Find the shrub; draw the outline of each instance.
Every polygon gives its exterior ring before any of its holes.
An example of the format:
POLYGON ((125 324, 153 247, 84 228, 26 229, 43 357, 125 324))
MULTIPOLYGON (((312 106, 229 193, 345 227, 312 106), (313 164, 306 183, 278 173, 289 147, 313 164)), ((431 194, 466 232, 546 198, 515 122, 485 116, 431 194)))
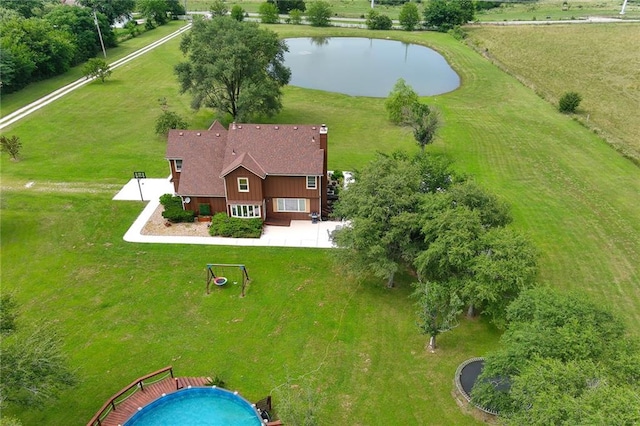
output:
POLYGON ((213 216, 209 232, 213 236, 217 236, 239 238, 259 238, 262 233, 263 221, 258 218, 253 218, 247 219, 230 217, 223 213, 218 213, 213 216))
POLYGON ((266 24, 275 24, 279 23, 279 19, 278 10, 276 5, 272 3, 262 3, 259 7, 258 11, 260 18, 261 23, 266 24))
POLYGON ((367 28, 371 30, 388 30, 392 28, 392 21, 387 15, 383 15, 372 9, 369 13, 366 22, 367 28))
POLYGON ((320 27, 325 27, 330 26, 330 19, 333 12, 331 6, 327 1, 319 0, 317 1, 311 2, 307 8, 307 20, 311 26, 320 27))
POLYGON ((577 92, 566 92, 560 99, 558 108, 560 112, 565 113, 574 113, 581 102, 582 98, 577 92))
POLYGON ((187 211, 183 210, 181 198, 178 196, 174 196, 171 194, 165 194, 160 197, 160 202, 163 206, 164 210, 161 215, 170 222, 174 223, 187 222, 194 222, 194 211, 187 211))
POLYGON ((210 11, 212 18, 217 17, 223 17, 227 15, 229 11, 226 5, 223 0, 217 0, 215 1, 214 1, 210 8, 210 11))
POLYGON ((300 25, 302 22, 302 13, 299 9, 294 9, 289 12, 290 22, 291 24, 296 25, 300 25))
POLYGON ((160 202, 166 210, 172 207, 180 207, 181 209, 182 205, 181 199, 179 196, 175 196, 172 194, 167 193, 160 196, 160 202))
POLYGON ((468 34, 467 33, 461 26, 457 25, 452 28, 452 29, 448 30, 448 34, 460 41, 461 41, 467 38, 468 34))
POLYGON ((83 67, 83 75, 87 78, 95 78, 99 79, 104 83, 106 78, 110 76, 112 73, 108 64, 103 59, 97 58, 92 58, 87 61, 83 67))
POLYGON ((165 110, 157 117, 155 127, 155 133, 160 136, 166 136, 170 129, 186 128, 188 124, 181 116, 174 112, 169 110, 165 110))
POLYGON ((220 376, 218 374, 214 374, 214 378, 207 378, 206 386, 214 386, 218 387, 225 388, 226 384, 225 380, 220 376))
POLYGON ((234 5, 231 10, 231 17, 236 20, 240 22, 244 20, 246 11, 239 5, 234 5))
POLYGON ((6 152, 11 156, 13 160, 17 161, 19 153, 22 147, 22 143, 18 137, 14 135, 10 137, 4 136, 0 136, 0 149, 2 152, 6 152))
POLYGON ((417 94, 410 85, 408 85, 404 79, 400 78, 395 84, 392 90, 385 101, 385 107, 389 120, 394 124, 399 125, 403 124, 406 118, 406 112, 419 102, 419 98, 417 94))
POLYGON ((418 8, 414 2, 408 2, 403 5, 399 15, 399 22, 403 29, 407 31, 412 31, 418 27, 420 22, 420 14, 418 8))
POLYGON ((178 208, 172 207, 163 211, 162 216, 170 222, 174 223, 187 222, 194 222, 194 212, 192 211, 183 210, 182 208, 178 208))

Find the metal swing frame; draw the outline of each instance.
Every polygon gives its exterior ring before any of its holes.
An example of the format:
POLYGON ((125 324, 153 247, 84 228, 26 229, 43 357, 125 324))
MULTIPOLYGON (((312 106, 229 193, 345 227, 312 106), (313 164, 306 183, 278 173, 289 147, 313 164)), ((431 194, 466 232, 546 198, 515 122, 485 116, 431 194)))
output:
POLYGON ((225 268, 223 267, 239 268, 241 272, 242 280, 241 293, 241 297, 245 297, 245 292, 246 286, 250 280, 245 264, 221 264, 211 263, 206 265, 207 272, 206 287, 206 293, 210 295, 210 285, 217 277, 213 269, 214 267, 225 268))

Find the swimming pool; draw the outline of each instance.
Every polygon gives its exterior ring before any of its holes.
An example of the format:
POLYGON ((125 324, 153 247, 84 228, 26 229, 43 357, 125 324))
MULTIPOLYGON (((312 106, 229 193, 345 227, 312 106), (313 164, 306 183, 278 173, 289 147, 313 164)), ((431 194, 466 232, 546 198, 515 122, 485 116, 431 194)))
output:
POLYGON ((164 426, 168 425, 231 426, 255 426, 262 425, 261 417, 255 407, 242 397, 225 389, 215 388, 188 388, 164 396, 144 407, 126 422, 124 426, 164 426))

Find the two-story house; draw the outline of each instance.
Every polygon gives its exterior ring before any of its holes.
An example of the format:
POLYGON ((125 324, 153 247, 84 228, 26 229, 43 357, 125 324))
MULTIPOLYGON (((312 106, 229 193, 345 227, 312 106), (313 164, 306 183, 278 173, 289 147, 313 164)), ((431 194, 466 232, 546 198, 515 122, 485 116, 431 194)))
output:
POLYGON ((320 125, 231 124, 228 130, 216 120, 208 130, 173 130, 169 131, 166 157, 169 162, 175 194, 182 198, 183 208, 201 215, 223 212, 230 216, 245 218, 259 217, 268 222, 286 222, 290 220, 308 219, 314 214, 320 216, 327 205, 327 126, 320 125))

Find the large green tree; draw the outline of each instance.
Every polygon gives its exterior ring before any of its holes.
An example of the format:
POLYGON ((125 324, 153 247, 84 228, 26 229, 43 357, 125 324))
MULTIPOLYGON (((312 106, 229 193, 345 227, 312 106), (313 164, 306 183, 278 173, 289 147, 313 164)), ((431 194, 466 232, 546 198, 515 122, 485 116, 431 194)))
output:
POLYGON ((498 326, 504 326, 507 305, 524 289, 534 285, 537 269, 537 252, 529 240, 516 232, 505 227, 511 220, 508 205, 468 180, 451 186, 447 190, 429 194, 423 203, 422 230, 427 248, 416 256, 415 265, 419 276, 424 279, 446 285, 449 291, 458 293, 459 297, 468 307, 470 317, 477 307, 498 326))
POLYGON ((188 56, 188 61, 178 64, 175 69, 182 92, 189 92, 193 95, 192 108, 211 107, 223 114, 229 114, 233 120, 246 120, 252 116, 263 114, 270 116, 281 110, 281 88, 289 82, 291 70, 284 65, 284 54, 288 49, 285 43, 272 31, 259 28, 258 24, 241 22, 228 17, 219 17, 211 20, 198 20, 194 22, 192 30, 183 37, 180 47, 183 53, 188 56))
POLYGON ((211 17, 219 17, 228 15, 229 11, 228 7, 224 1, 222 0, 215 0, 211 5, 209 9, 210 13, 211 13, 211 17))
POLYGON ((410 112, 415 104, 419 103, 419 98, 415 90, 403 79, 401 78, 397 80, 385 101, 385 107, 389 120, 396 125, 406 124, 407 120, 407 113, 410 112))
POLYGON ((326 1, 321 0, 317 0, 310 3, 307 7, 306 13, 308 22, 313 26, 320 27, 325 27, 330 25, 330 20, 333 13, 330 3, 326 1))
POLYGON ((486 356, 484 369, 472 391, 472 397, 478 404, 498 409, 507 424, 635 424, 640 418, 638 403, 625 404, 620 401, 638 401, 640 378, 640 352, 637 340, 627 336, 623 323, 605 307, 575 294, 566 294, 546 288, 524 290, 508 309, 508 327, 501 339, 501 348, 486 356), (613 401, 611 407, 597 406, 609 398, 613 401), (607 418, 603 413, 625 421, 600 421, 607 418), (507 386, 496 387, 497 382, 507 386))
POLYGON ((47 3, 53 3, 52 0, 0 0, 0 8, 6 9, 13 10, 23 17, 28 18, 36 16, 40 16, 47 3))
POLYGON ((306 11, 306 5, 304 0, 267 0, 267 3, 271 3, 276 5, 279 14, 286 15, 284 14, 289 14, 291 10, 298 10, 302 12, 306 11))
POLYGON ((33 326, 33 330, 29 330, 17 328, 13 322, 17 314, 17 306, 13 301, 11 296, 4 295, 0 301, 0 319, 3 323, 1 328, 3 333, 0 343, 0 349, 2 353, 2 361, 0 365, 0 410, 8 403, 24 406, 42 405, 48 400, 55 397, 63 389, 75 383, 75 376, 69 368, 66 355, 62 352, 62 342, 56 328, 49 324, 37 324, 33 326))
POLYGON ((417 5, 413 2, 408 2, 403 5, 399 14, 399 22, 403 29, 407 31, 412 31, 416 29, 419 25, 420 21, 420 16, 419 11, 417 5))
MULTIPOLYGON (((44 18, 56 28, 67 32, 73 36, 76 47, 73 63, 76 64, 83 62, 92 57, 100 51, 100 42, 93 15, 89 9, 64 5, 60 5, 53 8, 44 18)), ((98 18, 103 41, 106 47, 112 47, 116 45, 116 37, 107 19, 102 16, 98 18)))
POLYGON ((120 17, 130 17, 136 6, 136 0, 77 0, 77 3, 97 12, 99 12, 106 16, 110 24, 114 24, 120 17))
POLYGON ((409 110, 407 116, 407 124, 412 128, 414 138, 422 150, 423 152, 426 146, 433 142, 437 131, 440 125, 439 113, 433 108, 428 105, 417 102, 409 110))
POLYGON ((3 55, 9 55, 2 63, 3 69, 10 69, 11 80, 6 80, 2 76, 2 92, 10 92, 18 89, 33 81, 49 77, 67 71, 73 62, 76 50, 73 36, 67 32, 56 28, 48 21, 38 18, 17 18, 3 21, 0 30, 0 47, 3 55))
POLYGON ((137 0, 136 5, 136 9, 146 20, 144 25, 148 28, 152 28, 157 25, 165 25, 168 21, 168 15, 171 11, 171 7, 168 0, 137 0))
POLYGON ((470 0, 429 0, 425 7, 423 14, 425 27, 435 28, 441 31, 446 31, 456 26, 462 25, 474 19, 475 11, 474 1, 470 0))
POLYGON ((260 16, 260 22, 264 24, 275 24, 279 23, 279 19, 278 10, 275 4, 266 2, 265 3, 261 3, 259 7, 258 12, 260 16))
POLYGON ((426 346, 427 350, 433 352, 437 348, 436 341, 437 336, 442 333, 450 330, 458 325, 459 319, 463 304, 456 292, 450 290, 450 285, 437 282, 425 282, 416 284, 416 288, 413 294, 418 300, 417 304, 418 308, 418 325, 422 333, 429 336, 428 344, 426 346))
POLYGON ((425 155, 418 155, 411 157, 399 151, 390 155, 378 154, 374 161, 355 173, 355 182, 351 183, 347 189, 341 192, 339 201, 334 207, 334 215, 349 220, 349 225, 334 233, 334 240, 338 246, 344 249, 338 255, 355 271, 366 274, 371 273, 387 282, 388 287, 393 286, 395 273, 405 267, 413 268, 413 262, 418 253, 424 249, 424 238, 421 231, 420 212, 423 195, 448 186, 451 180, 451 174, 447 162, 425 155))

